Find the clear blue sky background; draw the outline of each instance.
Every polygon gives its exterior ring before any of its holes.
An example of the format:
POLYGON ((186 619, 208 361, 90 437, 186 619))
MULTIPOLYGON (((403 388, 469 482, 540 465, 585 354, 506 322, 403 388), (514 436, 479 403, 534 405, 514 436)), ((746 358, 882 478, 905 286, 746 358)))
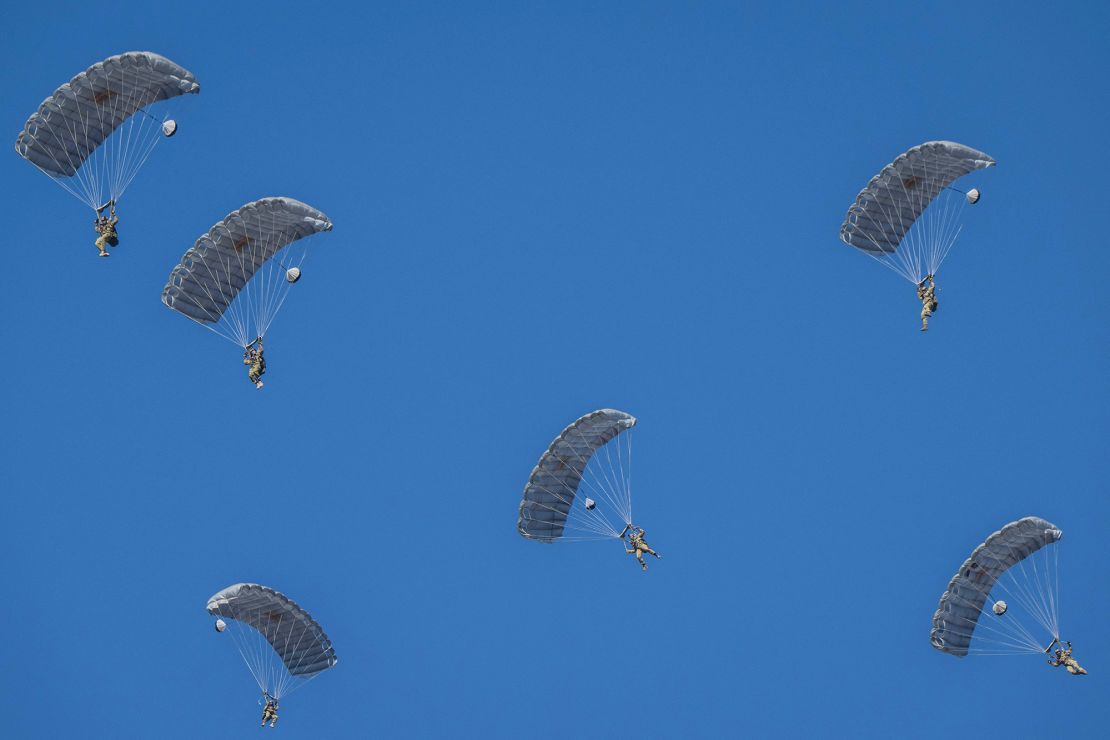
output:
POLYGON ((1110 12, 1101 3, 797 4, 744 8, 738 3, 6 3, 0 17, 1 118, 11 142, 44 96, 89 64, 124 50, 156 50, 195 72, 203 92, 180 107, 178 136, 159 148, 122 202, 121 243, 110 260, 96 259, 87 209, 9 150, 0 160, 6 219, 2 289, 2 618, 0 734, 12 738, 237 738, 257 735, 257 690, 230 643, 213 633, 205 599, 235 581, 265 582, 297 599, 324 624, 341 661, 282 705, 282 738, 739 737, 1033 737, 1050 725, 1095 738, 1108 722, 1107 376, 1110 359, 1106 194, 1110 12), (158 299, 169 270, 198 235, 244 201, 286 194, 323 209, 334 222, 267 338, 267 388, 251 389, 234 347, 163 307, 158 299), (930 648, 930 619, 947 581, 974 545, 1003 523, 1033 513, 1061 526, 1062 626, 1091 675, 1078 681, 1030 656, 957 660, 930 648), (970 179, 985 192, 941 275, 941 308, 928 335, 920 334, 913 286, 837 241, 839 223, 859 188, 901 150, 930 139, 954 139, 992 154, 999 166, 970 179), (636 414, 634 511, 664 557, 645 576, 615 543, 544 547, 515 534, 519 493, 537 457, 567 422, 599 406, 636 414))

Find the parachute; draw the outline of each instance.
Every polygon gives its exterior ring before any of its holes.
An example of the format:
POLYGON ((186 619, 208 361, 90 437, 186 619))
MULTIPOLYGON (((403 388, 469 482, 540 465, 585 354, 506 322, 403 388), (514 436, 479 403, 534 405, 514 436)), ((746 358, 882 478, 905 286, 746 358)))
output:
POLYGON ((223 618, 217 620, 217 631, 231 633, 245 663, 262 691, 278 700, 337 663, 337 657, 329 639, 320 626, 308 613, 281 593, 257 584, 239 583, 212 595, 207 604, 208 614, 223 618), (218 625, 226 619, 224 631, 218 625))
POLYGON ((192 73, 160 55, 150 52, 127 52, 97 63, 58 88, 28 119, 15 144, 16 152, 94 210, 112 201, 118 201, 161 139, 171 137, 178 125, 169 116, 170 103, 180 96, 199 93, 200 87, 192 73))
POLYGON ((625 525, 631 525, 631 430, 637 420, 625 412, 603 408, 583 416, 567 427, 550 445, 533 470, 525 487, 519 508, 518 531, 524 537, 546 543, 569 540, 619 538, 625 525), (592 495, 578 497, 580 489, 592 495))
POLYGON ((1055 525, 1038 517, 1027 517, 1003 526, 976 548, 953 577, 941 599, 933 618, 931 642, 936 649, 961 658, 972 653, 987 654, 1043 653, 1052 639, 1060 640, 1058 612, 1058 542, 1063 534, 1055 525), (1005 593, 1010 603, 999 599, 991 606, 996 615, 1007 614, 1006 619, 981 622, 979 617, 990 595, 997 590, 1005 593), (1049 638, 1041 641, 1036 635, 1042 628, 1049 638), (1037 627, 1026 624, 1031 618, 1037 627))
POLYGON ((271 197, 248 203, 219 221, 190 248, 171 272, 161 295, 166 306, 242 347, 264 335, 286 299, 289 289, 299 278, 313 235, 332 230, 333 225, 325 214, 299 201, 284 197, 271 197))
POLYGON ((869 255, 915 284, 919 284, 927 275, 935 275, 961 232, 960 217, 964 205, 977 203, 981 196, 977 188, 962 194, 950 187, 955 180, 972 172, 996 165, 995 160, 983 152, 950 141, 931 141, 912 148, 881 170, 859 194, 847 213, 840 230, 840 238, 847 244, 869 255))

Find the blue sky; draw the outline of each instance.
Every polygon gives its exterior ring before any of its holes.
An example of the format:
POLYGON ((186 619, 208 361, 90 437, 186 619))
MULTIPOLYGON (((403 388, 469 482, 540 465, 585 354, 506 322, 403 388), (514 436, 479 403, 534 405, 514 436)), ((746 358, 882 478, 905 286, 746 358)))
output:
POLYGON ((341 662, 282 704, 282 737, 761 737, 1027 737, 1061 721, 1076 736, 1098 737, 1108 718, 1106 377, 1110 360, 1105 225, 1107 8, 1089 3, 808 4, 448 3, 6 4, 0 113, 12 140, 45 95, 93 62, 126 50, 156 50, 193 71, 203 90, 180 108, 178 136, 157 150, 121 204, 121 245, 109 261, 95 258, 87 209, 9 150, 0 171, 8 215, 2 289, 4 515, 0 520, 5 610, 0 726, 5 737, 234 738, 257 732, 256 686, 203 609, 209 595, 238 580, 270 584, 308 608, 328 630, 341 662), (321 208, 334 222, 267 337, 267 388, 250 388, 235 347, 162 307, 158 298, 169 270, 198 235, 244 201, 287 194, 321 208), (1091 675, 1076 680, 1030 656, 957 660, 929 647, 930 618, 945 584, 973 546, 1000 525, 1033 513, 1061 526, 1062 626, 1091 675), (992 154, 999 166, 968 179, 985 193, 940 275, 942 305, 927 336, 919 333, 913 286, 837 241, 837 228, 859 188, 899 152, 928 139, 954 139, 992 154), (519 493, 541 451, 575 417, 604 406, 636 414, 634 510, 663 559, 644 576, 615 543, 543 547, 514 533, 519 493))

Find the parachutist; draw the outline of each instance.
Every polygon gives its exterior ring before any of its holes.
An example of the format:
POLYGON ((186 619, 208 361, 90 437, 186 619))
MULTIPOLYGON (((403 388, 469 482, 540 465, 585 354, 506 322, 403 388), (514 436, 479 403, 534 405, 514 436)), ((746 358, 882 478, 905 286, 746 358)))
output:
POLYGON ((1072 656, 1072 645, 1070 641, 1066 641, 1067 648, 1063 649, 1062 645, 1057 638, 1045 650, 1046 654, 1052 649, 1053 645, 1061 644, 1054 652, 1054 657, 1048 660, 1049 665, 1055 667, 1064 666, 1069 673, 1073 675, 1086 675, 1087 671, 1081 667, 1078 663, 1072 656))
POLYGON ((97 217, 94 221, 94 229, 98 234, 95 244, 99 251, 99 256, 108 258, 109 254, 105 247, 109 246, 116 247, 119 242, 115 226, 119 222, 115 212, 115 203, 113 199, 104 205, 96 209, 97 217), (110 217, 103 215, 104 209, 110 207, 110 217))
POLYGON ((258 337, 257 339, 246 345, 244 353, 243 364, 249 366, 248 373, 249 380, 259 389, 264 387, 260 377, 266 373, 266 367, 263 352, 262 337, 258 337))
POLYGON ((269 693, 264 692, 265 701, 265 705, 263 709, 261 726, 265 726, 269 720, 271 728, 275 727, 278 716, 278 705, 277 700, 272 697, 269 693))
POLYGON ((628 544, 632 549, 626 548, 626 554, 634 554, 640 564, 643 572, 647 570, 647 565, 643 558, 643 552, 658 558, 662 557, 652 549, 650 547, 644 538, 645 530, 639 527, 635 527, 631 524, 626 524, 625 528, 620 535, 621 540, 628 534, 628 544))
POLYGON ((934 276, 930 273, 917 285, 917 294, 923 305, 921 313, 922 326, 920 330, 924 332, 928 330, 928 319, 937 309, 939 305, 935 293, 936 289, 934 276))

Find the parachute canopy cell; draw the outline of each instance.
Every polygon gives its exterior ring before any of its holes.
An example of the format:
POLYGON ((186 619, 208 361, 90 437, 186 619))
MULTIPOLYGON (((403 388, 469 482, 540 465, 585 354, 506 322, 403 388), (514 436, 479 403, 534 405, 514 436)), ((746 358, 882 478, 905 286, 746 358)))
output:
POLYGON ((519 509, 518 530, 522 536, 548 543, 556 541, 563 536, 568 516, 587 464, 596 451, 618 435, 634 426, 637 420, 627 413, 610 409, 602 409, 585 415, 568 426, 551 444, 534 468, 525 487, 519 509))
POLYGON ((89 156, 125 121, 137 112, 156 102, 182 95, 199 93, 200 86, 192 73, 161 55, 150 52, 129 52, 111 57, 90 67, 56 90, 27 121, 16 142, 16 151, 47 174, 56 177, 73 177, 89 156))
POLYGON ((304 678, 313 676, 336 665, 337 657, 329 639, 318 623, 304 610, 283 594, 258 584, 239 583, 222 590, 208 599, 207 610, 211 615, 237 621, 254 629, 267 641, 284 665, 290 676, 304 678))
POLYGON ((989 155, 958 143, 947 141, 931 141, 911 148, 881 170, 858 195, 854 203, 849 209, 840 230, 840 237, 846 243, 865 252, 877 255, 895 252, 911 227, 940 193, 957 179, 974 171, 992 166, 997 163, 989 155))
MULTIPOLYGON (((333 225, 325 214, 299 201, 284 197, 271 197, 248 203, 215 224, 186 251, 178 265, 172 270, 162 295, 163 304, 200 324, 216 324, 257 271, 280 251, 300 239, 331 230, 333 225)), ((273 286, 261 285, 256 291, 260 304, 255 312, 272 316, 280 305, 281 292, 273 286)), ((265 326, 259 326, 258 336, 264 334, 265 326)), ((289 273, 283 268, 280 272, 283 277, 289 273)))
POLYGON ((982 609, 997 579, 1011 567, 1045 547, 1059 541, 1063 534, 1055 525, 1039 517, 1026 517, 1006 525, 991 535, 975 549, 953 577, 941 598, 933 619, 931 642, 936 649, 960 657, 966 656, 982 609))

